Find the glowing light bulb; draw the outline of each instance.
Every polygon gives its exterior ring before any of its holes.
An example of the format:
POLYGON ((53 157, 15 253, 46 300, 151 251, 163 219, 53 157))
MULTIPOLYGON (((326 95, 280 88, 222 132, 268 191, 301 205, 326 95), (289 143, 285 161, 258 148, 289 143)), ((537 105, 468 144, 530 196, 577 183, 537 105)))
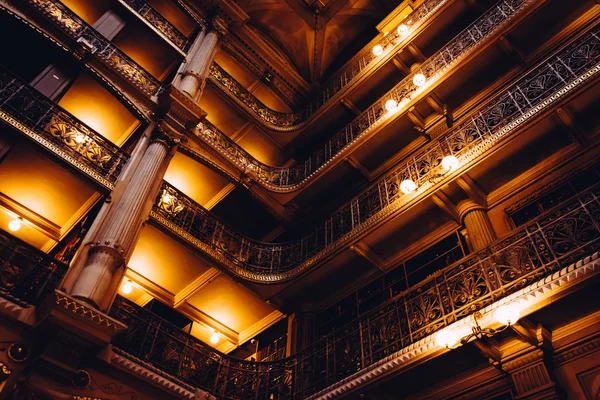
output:
POLYGON ((77 134, 75 138, 75 142, 79 143, 83 143, 85 141, 86 137, 84 134, 80 133, 78 134, 77 134))
POLYGON ((500 307, 496 310, 494 314, 494 318, 500 323, 504 325, 508 325, 513 324, 517 322, 520 316, 520 309, 519 305, 515 303, 504 305, 500 307))
POLYGON ((415 182, 410 179, 407 179, 402 182, 401 183, 400 187, 401 191, 405 194, 409 194, 415 191, 417 187, 415 183, 415 182))
POLYGON ((400 24, 397 29, 397 33, 400 35, 405 35, 408 31, 408 26, 404 24, 400 24))
POLYGON ((15 218, 15 219, 10 222, 9 222, 8 226, 9 230, 14 232, 19 230, 21 227, 21 221, 19 218, 15 218))
POLYGON ((379 45, 375 45, 372 50, 374 55, 377 56, 381 55, 383 52, 383 47, 379 45))
POLYGON ((161 199, 163 203, 169 203, 173 201, 173 196, 165 191, 163 194, 161 199))
POLYGON ((449 328, 445 328, 437 333, 435 338, 436 342, 439 346, 446 347, 450 347, 459 341, 460 337, 458 333, 453 330, 449 328))
POLYGON ((456 157, 452 155, 447 155, 449 156, 444 157, 441 162, 442 166, 446 171, 450 171, 456 169, 459 163, 459 161, 456 157))
POLYGON ((390 111, 390 112, 395 110, 398 104, 396 100, 392 99, 386 101, 385 106, 386 110, 390 111))
POLYGON ((131 293, 133 289, 133 285, 131 281, 129 280, 125 280, 122 285, 121 288, 122 293, 126 294, 130 294, 131 293))
POLYGON ((423 74, 419 73, 417 74, 415 74, 413 78, 413 83, 417 86, 421 86, 425 84, 426 82, 426 78, 423 74))
POLYGON ((210 338, 210 342, 213 344, 215 344, 219 342, 219 336, 217 332, 213 332, 210 338))

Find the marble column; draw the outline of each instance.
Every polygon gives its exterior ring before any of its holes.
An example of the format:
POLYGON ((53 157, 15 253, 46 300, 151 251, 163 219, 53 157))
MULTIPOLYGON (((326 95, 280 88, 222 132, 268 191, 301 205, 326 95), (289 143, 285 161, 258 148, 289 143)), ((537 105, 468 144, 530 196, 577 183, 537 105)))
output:
POLYGON ((126 263, 136 242, 142 224, 147 218, 150 208, 166 169, 166 163, 176 144, 157 129, 126 183, 119 197, 113 202, 95 231, 81 265, 70 279, 72 283, 65 285, 68 294, 101 310, 106 310, 112 301, 124 274, 126 263))
POLYGON ((463 200, 457 205, 457 209, 460 219, 465 227, 472 247, 473 247, 472 251, 478 251, 484 248, 493 242, 496 238, 495 232, 487 214, 485 207, 471 200, 463 200))
POLYGON ((175 87, 188 95, 197 102, 200 98, 204 89, 205 83, 209 73, 210 67, 219 48, 221 41, 220 39, 227 33, 228 25, 223 16, 217 15, 212 20, 206 34, 201 36, 198 45, 194 45, 181 71, 181 79, 176 80, 175 87))

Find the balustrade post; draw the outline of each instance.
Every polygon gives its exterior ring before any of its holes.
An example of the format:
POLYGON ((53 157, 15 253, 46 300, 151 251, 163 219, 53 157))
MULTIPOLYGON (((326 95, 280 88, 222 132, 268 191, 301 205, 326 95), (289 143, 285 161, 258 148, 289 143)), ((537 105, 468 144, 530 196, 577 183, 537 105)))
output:
POLYGON ((478 251, 486 247, 490 244, 497 238, 490 220, 486 212, 486 208, 472 200, 462 200, 457 206, 457 211, 461 220, 467 231, 469 241, 473 251, 478 251))
POLYGON ((200 98, 204 89, 207 77, 216 54, 219 49, 222 39, 227 33, 229 24, 225 17, 219 14, 212 19, 205 35, 200 35, 192 47, 186 60, 181 69, 181 78, 176 79, 174 83, 175 87, 190 96, 196 103, 200 98))
POLYGON ((147 219, 169 162, 177 146, 179 140, 169 136, 154 122, 147 129, 131 160, 132 165, 123 172, 124 179, 118 182, 113 198, 108 201, 84 242, 84 248, 75 258, 72 266, 63 282, 63 287, 66 293, 90 305, 103 311, 108 309, 117 291, 119 285, 125 273, 125 266, 133 250, 143 223, 147 219))

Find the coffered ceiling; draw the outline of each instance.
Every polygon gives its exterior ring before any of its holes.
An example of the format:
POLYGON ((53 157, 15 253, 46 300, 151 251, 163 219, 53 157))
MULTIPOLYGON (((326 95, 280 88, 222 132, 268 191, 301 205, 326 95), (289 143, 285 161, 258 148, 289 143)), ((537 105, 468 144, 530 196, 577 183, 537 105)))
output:
POLYGON ((394 0, 239 0, 240 5, 250 17, 249 27, 259 33, 273 49, 284 56, 303 78, 312 83, 321 81, 333 72, 375 36, 376 32, 375 26, 392 10, 400 3, 394 0))

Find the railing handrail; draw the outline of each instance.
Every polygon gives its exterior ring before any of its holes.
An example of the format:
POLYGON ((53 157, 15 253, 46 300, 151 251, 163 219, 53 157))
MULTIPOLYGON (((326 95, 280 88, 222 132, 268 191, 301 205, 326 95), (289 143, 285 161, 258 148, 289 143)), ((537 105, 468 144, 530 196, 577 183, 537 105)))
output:
POLYGON ((49 20, 57 25, 73 39, 82 44, 83 49, 95 56, 110 67, 114 68, 116 72, 147 96, 158 96, 164 89, 162 83, 127 55, 114 44, 99 33, 91 26, 66 6, 59 0, 27 0, 49 20))
MULTIPOLYGON (((426 90, 413 82, 414 75, 421 72, 428 81, 435 83, 445 74, 458 67, 460 62, 486 43, 503 27, 530 8, 536 2, 532 0, 499 0, 498 2, 460 32, 420 65, 418 70, 410 73, 367 108, 304 159, 286 167, 269 166, 257 160, 242 149, 214 126, 210 127, 215 135, 205 135, 200 124, 201 137, 217 150, 229 157, 234 149, 241 155, 232 159, 237 166, 248 169, 253 179, 266 188, 273 191, 286 192, 297 190, 318 176, 326 165, 343 153, 352 150, 365 134, 375 129, 390 118, 397 118, 398 114, 406 111, 416 98, 426 90), (394 99, 398 105, 392 116, 386 109, 386 101, 394 99), (245 159, 242 164, 240 158, 245 159)), ((287 121, 298 120, 302 115, 298 113, 283 113, 268 109, 246 89, 215 63, 210 70, 210 76, 222 89, 231 93, 234 100, 253 111, 270 124, 279 117, 287 121)))
MULTIPOLYGON (((291 371, 290 391, 300 396, 314 393, 321 388, 314 388, 321 381, 313 382, 307 386, 302 381, 306 362, 317 354, 325 355, 336 351, 338 345, 345 340, 352 341, 357 330, 365 333, 376 328, 379 320, 391 316, 400 324, 402 319, 397 312, 410 313, 411 303, 424 308, 415 315, 429 311, 428 304, 420 305, 419 298, 427 298, 429 292, 444 293, 451 305, 434 296, 441 310, 432 317, 426 315, 424 324, 415 323, 407 317, 407 327, 396 326, 396 333, 390 334, 391 342, 380 348, 362 339, 356 345, 362 347, 358 361, 347 361, 352 365, 359 361, 361 370, 389 354, 388 347, 398 350, 458 319, 468 316, 491 301, 495 301, 534 281, 539 279, 600 249, 600 184, 596 184, 576 194, 523 225, 491 243, 486 248, 466 256, 431 275, 377 307, 363 314, 297 353, 285 359, 266 363, 234 359, 217 351, 195 338, 182 339, 168 332, 164 334, 187 346, 191 342, 200 345, 204 352, 202 357, 218 357, 215 361, 227 367, 222 370, 223 375, 228 374, 232 364, 236 364, 236 370, 249 374, 247 379, 254 379, 252 389, 260 385, 260 371, 280 371, 272 373, 278 382, 287 370, 291 371), (479 282, 477 287, 471 287, 469 296, 461 291, 468 282, 479 282), (573 219, 578 223, 574 233, 571 228, 573 219), (363 353, 368 350, 368 360, 363 353), (458 286, 452 289, 452 282, 458 286)), ((345 367, 342 361, 341 371, 335 372, 335 365, 331 366, 332 370, 314 372, 315 376, 325 374, 327 378, 337 381, 355 372, 356 367, 345 367)), ((216 383, 213 387, 200 387, 215 393, 219 387, 216 383)), ((170 323, 166 323, 172 331, 182 332, 170 323)), ((154 324, 148 323, 148 329, 160 329, 154 324)), ((194 381, 184 377, 184 381, 194 385, 194 381)), ((144 310, 152 318, 161 319, 144 310)), ((119 348, 119 338, 114 344, 119 348)), ((245 399, 249 397, 224 397, 245 399)), ((151 358, 156 354, 145 354, 151 358)))
MULTIPOLYGON (((100 171, 104 177, 114 183, 129 156, 120 148, 53 101, 48 98, 0 63, 0 78, 6 77, 7 83, 5 87, 0 87, 0 93, 8 90, 7 96, 0 95, 0 109, 5 110, 10 114, 20 111, 9 105, 11 101, 19 99, 26 92, 28 102, 32 101, 42 106, 41 115, 36 115, 38 121, 31 121, 31 124, 25 123, 30 128, 46 138, 62 145, 63 150, 67 149, 79 159, 85 160, 87 164, 100 171), (9 89, 12 84, 16 89, 13 93, 9 89)), ((29 122, 29 117, 19 118, 20 114, 15 117, 24 123, 24 118, 29 122)), ((27 103, 28 109, 20 112, 29 112, 33 103, 27 103)))
MULTIPOLYGON (((173 215, 166 214, 156 207, 153 216, 175 233, 196 245, 221 262, 232 272, 246 279, 267 283, 279 282, 294 278, 316 263, 320 257, 331 253, 414 199, 416 195, 421 195, 464 170, 496 143, 551 104, 600 72, 600 55, 586 50, 600 45, 599 27, 597 23, 529 70, 479 107, 464 116, 461 123, 448 130, 381 178, 364 191, 342 206, 313 231, 296 241, 266 245, 257 241, 249 241, 240 236, 231 235, 223 238, 222 233, 227 231, 224 225, 219 226, 218 248, 212 243, 202 242, 203 238, 192 233, 193 238, 188 238, 189 232, 176 225, 173 215), (456 155, 459 159, 459 165, 456 171, 445 172, 440 163, 445 155, 456 155), (413 194, 401 194, 401 182, 411 178, 419 187, 413 194), (589 57, 581 57, 577 52, 584 52, 589 57)), ((210 235, 211 225, 205 224, 199 234, 210 235)), ((201 210, 200 206, 190 203, 191 208, 201 210)), ((184 207, 180 207, 178 212, 188 213, 184 207)))

